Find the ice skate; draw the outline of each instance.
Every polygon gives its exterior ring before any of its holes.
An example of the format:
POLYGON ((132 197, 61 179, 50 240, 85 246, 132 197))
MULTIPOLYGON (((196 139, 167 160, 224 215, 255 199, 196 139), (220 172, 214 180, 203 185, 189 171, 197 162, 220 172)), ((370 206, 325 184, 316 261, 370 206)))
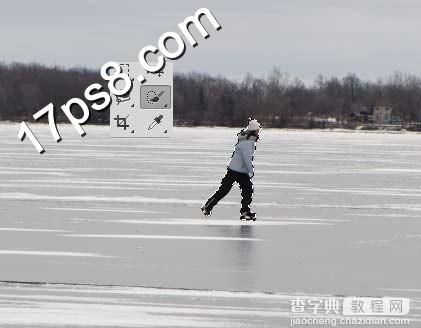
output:
POLYGON ((256 221, 256 213, 250 212, 243 212, 245 213, 241 213, 240 220, 244 220, 248 221, 253 220, 251 221, 256 221))
POLYGON ((206 218, 210 217, 211 215, 211 211, 205 206, 207 205, 203 205, 201 208, 202 213, 204 214, 206 218))

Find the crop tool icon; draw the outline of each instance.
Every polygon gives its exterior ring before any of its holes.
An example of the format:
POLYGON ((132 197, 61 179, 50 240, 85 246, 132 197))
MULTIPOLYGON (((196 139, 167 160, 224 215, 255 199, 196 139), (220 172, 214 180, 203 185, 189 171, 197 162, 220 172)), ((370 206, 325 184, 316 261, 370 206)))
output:
POLYGON ((124 128, 125 131, 129 126, 127 123, 127 118, 130 116, 128 115, 125 117, 120 117, 118 114, 114 119, 116 122, 116 126, 120 128, 124 128))

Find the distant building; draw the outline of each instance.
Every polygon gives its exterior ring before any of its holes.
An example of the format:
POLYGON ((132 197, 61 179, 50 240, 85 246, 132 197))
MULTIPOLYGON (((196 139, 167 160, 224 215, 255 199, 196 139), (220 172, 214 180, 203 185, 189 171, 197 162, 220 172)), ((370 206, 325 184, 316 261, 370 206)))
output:
POLYGON ((402 124, 405 120, 401 113, 398 111, 392 108, 391 117, 391 124, 402 124))
POLYGON ((392 107, 382 106, 377 106, 373 108, 373 123, 382 125, 385 124, 389 124, 391 123, 392 111, 392 107))
POLYGON ((351 114, 351 121, 365 123, 369 123, 383 125, 397 124, 401 124, 403 121, 402 115, 395 109, 391 106, 363 106, 360 111, 356 111, 351 114))
POLYGON ((350 120, 355 122, 368 123, 372 123, 373 119, 373 108, 369 106, 364 106, 359 110, 353 111, 350 116, 350 120))

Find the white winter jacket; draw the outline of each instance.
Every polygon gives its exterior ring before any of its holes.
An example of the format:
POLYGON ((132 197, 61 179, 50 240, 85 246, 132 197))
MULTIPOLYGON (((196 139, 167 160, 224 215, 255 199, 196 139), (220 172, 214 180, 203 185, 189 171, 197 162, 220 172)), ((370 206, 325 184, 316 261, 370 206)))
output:
POLYGON ((253 159, 256 147, 257 137, 253 136, 247 137, 247 135, 242 132, 238 134, 238 142, 235 147, 232 157, 229 163, 228 168, 235 171, 248 174, 252 178, 254 174, 253 159))

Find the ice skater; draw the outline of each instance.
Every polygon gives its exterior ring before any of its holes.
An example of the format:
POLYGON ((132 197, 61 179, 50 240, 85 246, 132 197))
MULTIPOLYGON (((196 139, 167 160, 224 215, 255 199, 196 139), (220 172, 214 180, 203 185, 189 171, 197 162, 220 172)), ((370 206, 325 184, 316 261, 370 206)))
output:
POLYGON ((241 204, 242 206, 240 212, 241 215, 240 220, 256 220, 256 213, 251 212, 250 207, 253 195, 253 184, 251 180, 254 175, 253 159, 256 148, 256 143, 259 138, 260 126, 257 120, 249 120, 248 126, 239 133, 237 134, 238 140, 228 166, 226 174, 222 180, 219 189, 207 201, 202 207, 202 211, 206 217, 210 216, 213 208, 218 202, 228 194, 235 181, 240 185, 242 199, 241 204))

